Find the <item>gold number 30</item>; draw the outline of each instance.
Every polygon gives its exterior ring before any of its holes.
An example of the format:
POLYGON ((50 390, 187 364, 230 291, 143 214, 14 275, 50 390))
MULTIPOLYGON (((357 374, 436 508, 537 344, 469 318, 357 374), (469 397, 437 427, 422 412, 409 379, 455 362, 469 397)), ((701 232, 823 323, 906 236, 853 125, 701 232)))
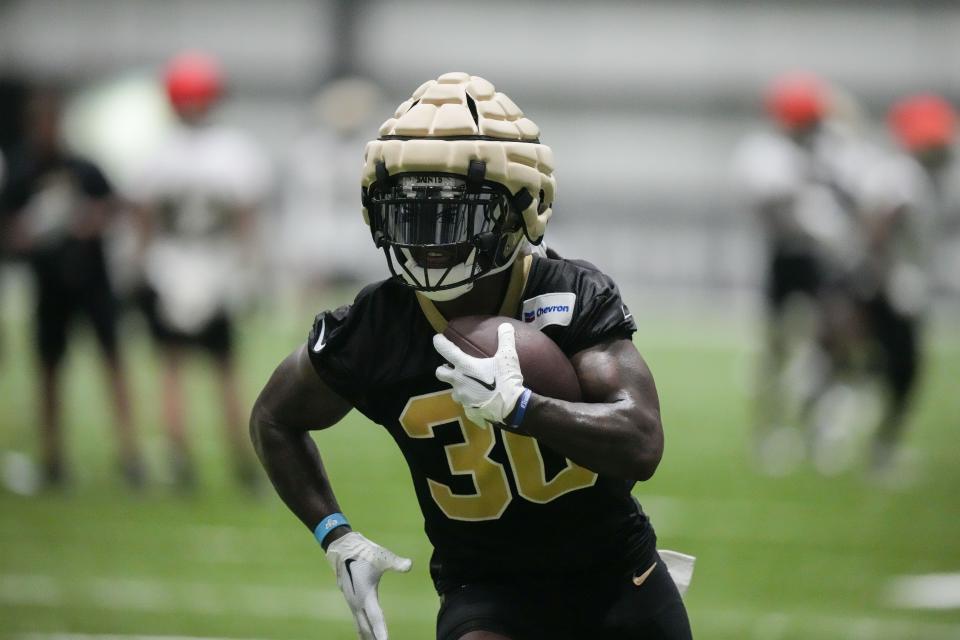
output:
MULTIPOLYGON (((475 424, 465 416, 462 406, 452 399, 452 392, 448 390, 414 397, 408 401, 400 417, 401 426, 411 438, 431 438, 435 427, 456 422, 460 427, 464 442, 444 446, 450 471, 456 475, 471 475, 476 490, 475 494, 455 494, 448 485, 427 478, 432 498, 446 516, 452 519, 468 521, 494 520, 500 517, 513 499, 504 466, 490 459, 489 455, 496 443, 494 426, 475 424)), ((520 496, 532 502, 544 504, 572 491, 591 486, 597 481, 597 474, 568 460, 565 468, 548 481, 542 454, 535 439, 503 430, 505 447, 520 496)))

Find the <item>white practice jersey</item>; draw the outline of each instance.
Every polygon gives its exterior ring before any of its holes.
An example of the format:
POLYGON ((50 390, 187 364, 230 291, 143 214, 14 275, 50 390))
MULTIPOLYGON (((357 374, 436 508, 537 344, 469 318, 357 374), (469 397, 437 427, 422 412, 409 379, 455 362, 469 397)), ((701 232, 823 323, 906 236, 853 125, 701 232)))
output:
POLYGON ((861 252, 855 217, 856 208, 855 195, 861 172, 871 151, 851 134, 838 125, 825 125, 809 146, 803 146, 779 132, 756 133, 750 136, 739 146, 734 159, 734 169, 744 205, 758 215, 771 249, 776 251, 813 253, 830 262, 846 265, 856 261, 861 252))
POLYGON ((880 284, 891 303, 899 312, 910 315, 920 314, 926 307, 929 299, 933 235, 937 226, 938 198, 933 182, 921 166, 911 157, 901 154, 890 155, 877 160, 864 175, 858 194, 865 229, 886 222, 889 233, 882 245, 871 247, 870 260, 878 272, 880 284))
POLYGON ((240 213, 254 212, 266 198, 270 185, 269 163, 255 144, 242 132, 222 126, 179 127, 145 164, 131 194, 134 200, 147 206, 153 216, 153 238, 147 252, 143 275, 158 295, 160 313, 170 325, 184 331, 195 331, 202 328, 214 315, 227 309, 245 294, 244 248, 239 242, 237 224, 240 213))

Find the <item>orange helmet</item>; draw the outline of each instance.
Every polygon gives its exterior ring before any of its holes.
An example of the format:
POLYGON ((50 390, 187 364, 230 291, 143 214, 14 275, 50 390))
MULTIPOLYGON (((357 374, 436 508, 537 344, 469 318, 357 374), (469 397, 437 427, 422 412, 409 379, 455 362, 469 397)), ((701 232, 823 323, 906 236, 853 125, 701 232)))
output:
POLYGON ((220 97, 223 88, 222 75, 219 65, 215 59, 205 54, 197 52, 186 52, 176 56, 167 65, 164 78, 168 96, 173 107, 178 111, 195 111, 207 109, 220 97))
POLYGON ((889 113, 888 124, 897 141, 908 151, 915 152, 950 145, 955 133, 956 115, 951 105, 942 97, 931 94, 921 94, 907 97, 894 104, 889 113))
POLYGON ((828 91, 824 83, 815 75, 803 71, 780 76, 772 82, 765 93, 765 105, 769 116, 785 129, 792 130, 803 128, 821 120, 826 114, 828 106, 828 91))

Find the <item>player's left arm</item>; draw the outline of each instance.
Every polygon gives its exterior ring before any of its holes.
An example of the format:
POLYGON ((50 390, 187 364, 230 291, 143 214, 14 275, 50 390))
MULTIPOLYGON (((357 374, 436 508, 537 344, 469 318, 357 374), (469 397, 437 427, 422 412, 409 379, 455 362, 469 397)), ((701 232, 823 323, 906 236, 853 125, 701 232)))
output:
POLYGON ((658 396, 652 373, 630 339, 615 338, 576 353, 571 359, 583 392, 583 402, 566 402, 531 393, 521 425, 522 430, 580 465, 596 472, 642 481, 652 477, 662 457, 664 441, 658 396))
POLYGON ((498 329, 498 350, 492 358, 478 358, 467 355, 442 334, 434 336, 434 346, 448 363, 436 369, 437 378, 453 386, 453 399, 464 406, 466 416, 475 422, 486 422, 536 438, 578 464, 596 472, 636 480, 646 480, 652 477, 662 456, 663 438, 658 397, 651 372, 630 340, 621 334, 579 351, 571 359, 583 393, 583 402, 569 402, 537 395, 524 386, 515 344, 515 330, 511 324, 503 322, 498 329))

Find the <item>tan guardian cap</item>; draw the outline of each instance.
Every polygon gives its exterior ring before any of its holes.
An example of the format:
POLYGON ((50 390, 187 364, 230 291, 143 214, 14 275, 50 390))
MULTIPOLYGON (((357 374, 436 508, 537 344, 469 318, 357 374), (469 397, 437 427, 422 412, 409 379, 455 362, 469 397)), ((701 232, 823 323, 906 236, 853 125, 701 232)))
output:
MULTIPOLYGON (((378 164, 390 175, 412 172, 435 172, 468 175, 472 162, 480 161, 486 166, 484 179, 502 184, 513 194, 513 203, 522 217, 526 237, 535 245, 541 241, 550 217, 556 190, 552 149, 539 142, 539 128, 504 94, 496 91, 493 84, 483 78, 455 71, 422 84, 409 99, 400 104, 393 116, 380 126, 379 139, 366 144, 361 185, 364 191, 378 179, 378 164)), ((364 220, 369 224, 369 214, 363 207, 364 220)))

